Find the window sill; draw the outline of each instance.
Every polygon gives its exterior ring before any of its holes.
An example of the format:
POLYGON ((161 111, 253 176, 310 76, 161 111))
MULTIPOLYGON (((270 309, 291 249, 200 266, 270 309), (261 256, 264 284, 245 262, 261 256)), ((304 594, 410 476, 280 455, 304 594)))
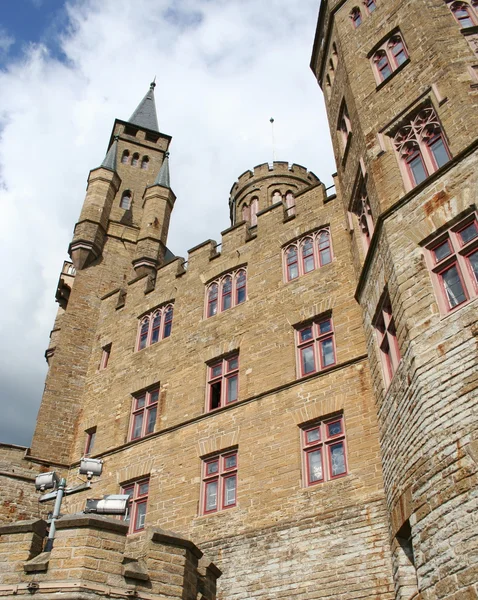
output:
POLYGON ((466 36, 478 33, 478 26, 475 25, 475 26, 464 28, 461 29, 461 31, 462 35, 466 36))
POLYGON ((385 79, 378 84, 376 88, 376 92, 380 90, 408 65, 411 62, 409 57, 404 62, 391 73, 390 76, 385 79))
POLYGON ((227 514, 236 509, 239 509, 239 505, 236 503, 235 505, 228 508, 224 508, 213 512, 209 512, 204 514, 200 514, 195 518, 202 519, 206 518, 215 517, 221 515, 227 514))
POLYGON ((327 485, 339 480, 342 480, 349 476, 351 473, 349 470, 347 473, 319 482, 308 485, 302 484, 301 491, 304 492, 315 492, 321 489, 325 485, 327 485))
POLYGON ((478 296, 472 298, 450 310, 446 313, 444 313, 440 311, 440 321, 443 321, 451 317, 462 309, 463 309, 474 303, 478 300, 478 296))

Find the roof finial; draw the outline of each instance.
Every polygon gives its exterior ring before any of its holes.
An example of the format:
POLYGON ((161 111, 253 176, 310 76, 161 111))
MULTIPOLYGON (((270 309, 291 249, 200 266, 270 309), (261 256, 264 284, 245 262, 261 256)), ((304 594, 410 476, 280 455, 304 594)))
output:
POLYGON ((155 75, 153 80, 150 85, 150 89, 153 90, 156 86, 156 75, 155 75))

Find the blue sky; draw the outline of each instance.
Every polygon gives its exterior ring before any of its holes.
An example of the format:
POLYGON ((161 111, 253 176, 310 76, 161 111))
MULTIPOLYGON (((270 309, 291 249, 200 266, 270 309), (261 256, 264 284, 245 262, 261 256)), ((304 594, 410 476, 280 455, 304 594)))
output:
POLYGON ((9 317, 0 320, 0 400, 1 404, 0 441, 29 445, 47 373, 44 354, 57 309, 54 298, 58 277, 83 201, 89 170, 99 165, 104 157, 115 116, 127 120, 149 87, 152 77, 157 76, 156 98, 160 130, 171 136, 171 183, 177 198, 171 222, 168 245, 176 255, 185 256, 188 249, 210 238, 220 241, 220 232, 229 226, 228 195, 233 182, 246 170, 272 159, 270 117, 275 117, 275 158, 307 166, 329 186, 335 167, 321 92, 309 67, 319 5, 319 0, 201 0, 20 0, 2 3, 0 42, 0 197, 2 212, 0 227, 1 278, 11 283, 0 295, 0 312, 9 317))

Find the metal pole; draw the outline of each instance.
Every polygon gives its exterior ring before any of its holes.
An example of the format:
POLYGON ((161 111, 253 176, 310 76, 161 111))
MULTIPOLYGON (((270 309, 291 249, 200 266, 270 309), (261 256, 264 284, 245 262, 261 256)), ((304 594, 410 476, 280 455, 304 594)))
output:
POLYGON ((60 514, 61 505, 64 493, 66 486, 66 479, 62 478, 60 481, 54 507, 53 515, 52 515, 49 533, 47 541, 45 545, 44 552, 49 552, 52 550, 56 529, 56 520, 60 514))

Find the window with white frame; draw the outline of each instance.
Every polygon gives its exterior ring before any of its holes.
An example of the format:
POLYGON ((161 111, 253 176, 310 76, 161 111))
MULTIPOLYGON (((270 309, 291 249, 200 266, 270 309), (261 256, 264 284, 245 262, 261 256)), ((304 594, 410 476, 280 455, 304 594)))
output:
POLYGON ((167 338, 171 335, 173 316, 173 305, 169 302, 168 304, 158 308, 141 318, 139 324, 137 338, 136 349, 141 350, 156 343, 161 340, 167 338))
POLYGON ((159 397, 159 386, 152 389, 133 395, 130 424, 129 441, 133 441, 144 437, 154 432, 155 428, 158 411, 159 397))
POLYGON ((238 400, 239 386, 239 356, 237 352, 226 357, 216 360, 208 365, 207 392, 207 401, 206 410, 211 411, 228 405, 238 400))
POLYGON ((430 175, 448 162, 451 157, 443 131, 434 108, 430 106, 425 106, 406 120, 405 124, 400 127, 393 137, 393 144, 397 153, 402 174, 407 188, 411 189, 422 182, 430 175))
POLYGON ((236 506, 237 502, 237 484, 238 454, 237 449, 221 453, 206 459, 202 459, 202 488, 201 493, 202 499, 200 512, 204 515, 213 513, 236 506))
POLYGON ((121 493, 129 496, 129 500, 126 515, 125 513, 124 519, 129 525, 129 533, 135 533, 141 531, 145 528, 145 523, 150 482, 149 477, 147 477, 121 486, 121 493))
POLYGON ((478 296, 478 220, 477 213, 473 213, 438 236, 426 246, 426 258, 441 313, 446 314, 463 305, 469 300, 478 296))
POLYGON ((330 231, 328 227, 311 233, 302 237, 286 246, 283 251, 284 277, 286 281, 291 281, 301 276, 332 262, 333 258, 330 231))
POLYGON ((233 271, 225 274, 208 284, 206 291, 206 318, 212 317, 218 313, 223 312, 233 307, 243 303, 246 299, 247 289, 247 274, 245 266, 233 271))
POLYGON ((331 317, 322 317, 305 325, 301 325, 295 330, 296 340, 298 370, 298 377, 302 377, 323 370, 336 364, 336 357, 333 322, 331 317))
POLYGON ((402 36, 399 32, 396 32, 379 47, 370 58, 377 84, 381 83, 390 77, 394 71, 407 61, 409 55, 402 36))
POLYGON ((401 360, 401 356, 398 342, 396 329, 389 294, 386 288, 379 302, 376 313, 373 320, 373 325, 375 329, 380 356, 384 380, 386 387, 389 386, 401 360))
POLYGON ((304 478, 303 476, 304 485, 308 487, 345 476, 348 472, 345 428, 343 415, 337 415, 332 417, 301 427, 301 438, 304 478))

